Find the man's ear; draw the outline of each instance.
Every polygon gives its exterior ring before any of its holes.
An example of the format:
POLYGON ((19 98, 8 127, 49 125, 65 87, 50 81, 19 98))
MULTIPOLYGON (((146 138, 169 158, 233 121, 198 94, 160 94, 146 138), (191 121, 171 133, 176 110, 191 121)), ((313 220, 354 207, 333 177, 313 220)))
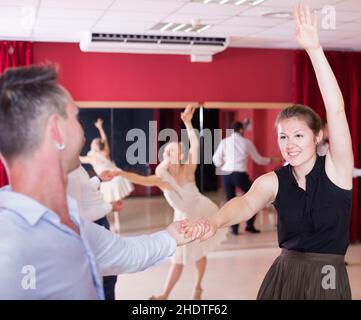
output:
POLYGON ((58 124, 59 117, 56 115, 51 115, 49 119, 50 129, 52 137, 55 141, 56 143, 61 144, 63 143, 63 140, 61 136, 58 124))

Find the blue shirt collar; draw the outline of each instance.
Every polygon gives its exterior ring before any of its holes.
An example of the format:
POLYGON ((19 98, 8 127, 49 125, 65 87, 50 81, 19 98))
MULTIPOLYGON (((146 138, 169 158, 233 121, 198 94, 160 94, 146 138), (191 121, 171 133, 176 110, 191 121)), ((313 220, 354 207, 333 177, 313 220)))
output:
MULTIPOLYGON (((32 226, 36 224, 46 213, 53 213, 53 211, 35 200, 34 199, 23 194, 12 191, 10 184, 0 189, 0 206, 9 210, 13 211, 22 217, 32 226)), ((80 225, 80 221, 78 213, 78 207, 76 201, 72 198, 68 196, 67 198, 69 213, 73 220, 76 224, 80 225)))

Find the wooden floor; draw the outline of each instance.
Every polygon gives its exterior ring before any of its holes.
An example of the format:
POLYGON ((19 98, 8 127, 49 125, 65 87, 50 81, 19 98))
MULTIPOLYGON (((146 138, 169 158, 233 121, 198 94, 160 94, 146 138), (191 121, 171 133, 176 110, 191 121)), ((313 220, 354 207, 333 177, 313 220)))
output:
MULTIPOLYGON (((280 253, 277 243, 275 213, 271 210, 264 210, 257 218, 257 227, 262 230, 261 234, 250 234, 243 232, 238 237, 228 233, 228 239, 215 251, 208 255, 208 264, 203 287, 203 298, 212 300, 225 299, 235 300, 240 299, 255 299, 264 276, 274 260, 280 253)), ((126 201, 126 208, 120 215, 121 231, 122 235, 134 235, 152 232, 163 228, 172 221, 172 211, 165 201, 163 197, 155 197, 151 198, 131 198, 126 201)), ((170 261, 166 261, 157 266, 136 274, 127 274, 118 276, 118 280, 116 288, 116 298, 121 300, 132 299, 147 299, 152 295, 161 293, 170 265, 170 261)), ((353 299, 361 299, 361 245, 351 245, 345 258, 349 264, 347 268, 351 284, 353 299)), ((170 298, 175 299, 190 299, 195 278, 195 270, 193 266, 187 266, 184 271, 170 298)), ((222 205, 223 199, 221 194, 209 194, 208 196, 218 204, 222 205)))

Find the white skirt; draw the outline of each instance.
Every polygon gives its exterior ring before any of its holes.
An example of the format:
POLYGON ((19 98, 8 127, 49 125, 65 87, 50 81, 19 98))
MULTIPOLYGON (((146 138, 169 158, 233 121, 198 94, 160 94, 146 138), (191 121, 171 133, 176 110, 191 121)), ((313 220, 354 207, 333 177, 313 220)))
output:
POLYGON ((100 190, 102 193, 106 202, 110 202, 119 200, 123 199, 129 195, 134 189, 134 186, 127 180, 122 177, 118 176, 117 176, 110 181, 101 183, 100 190))

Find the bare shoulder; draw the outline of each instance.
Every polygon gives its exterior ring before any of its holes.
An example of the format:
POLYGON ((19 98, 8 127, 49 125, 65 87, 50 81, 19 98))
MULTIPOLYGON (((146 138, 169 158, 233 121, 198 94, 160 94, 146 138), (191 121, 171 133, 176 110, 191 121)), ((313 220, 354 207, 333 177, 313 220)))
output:
POLYGON ((266 184, 276 184, 278 187, 278 179, 276 173, 273 171, 272 171, 258 177, 255 181, 255 182, 258 181, 259 183, 266 184))
POLYGON ((241 199, 245 200, 252 215, 248 217, 250 217, 254 214, 268 205, 274 202, 278 191, 278 180, 276 175, 273 171, 263 175, 257 178, 252 185, 251 189, 244 195, 241 199))
POLYGON ((270 201, 273 201, 276 197, 278 190, 278 179, 276 173, 272 171, 262 175, 255 180, 251 188, 252 191, 252 189, 263 194, 264 196, 269 197, 270 201))

